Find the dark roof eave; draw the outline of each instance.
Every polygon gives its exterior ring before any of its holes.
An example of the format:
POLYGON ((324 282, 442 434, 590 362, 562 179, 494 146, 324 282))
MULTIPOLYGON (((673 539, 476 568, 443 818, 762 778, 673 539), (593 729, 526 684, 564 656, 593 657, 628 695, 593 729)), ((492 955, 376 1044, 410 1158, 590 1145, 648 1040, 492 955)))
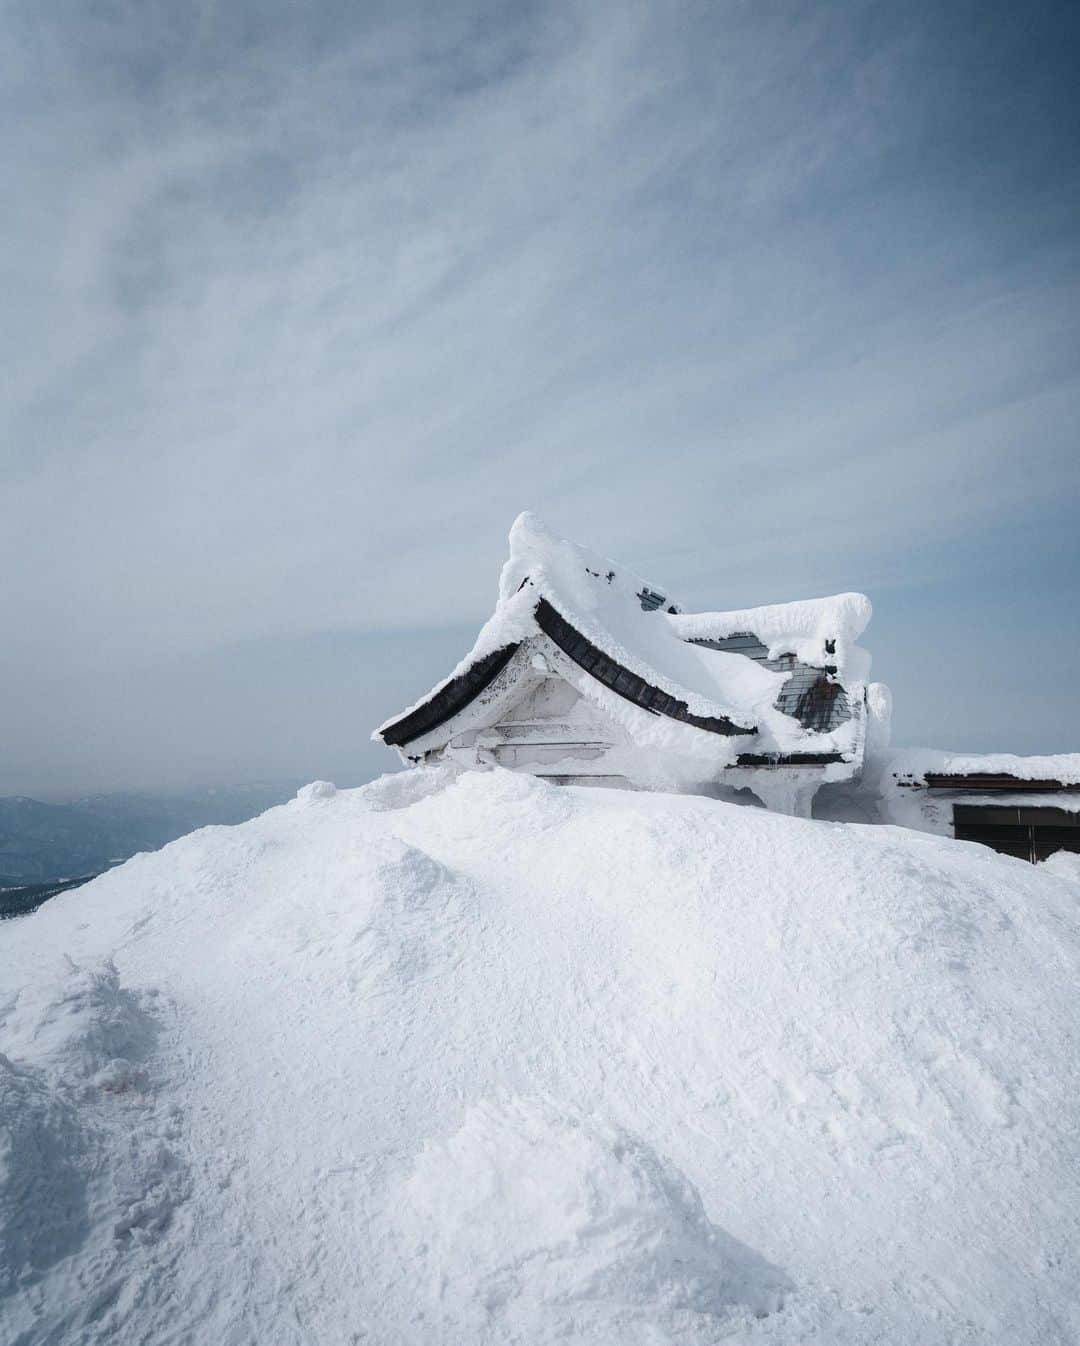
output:
MULTIPOLYGON (((927 773, 924 778, 926 789, 964 790, 976 792, 992 792, 996 791, 1069 792, 1080 790, 1080 783, 1068 783, 1051 779, 1029 779, 1017 777, 1006 773, 927 773)), ((917 786, 918 782, 913 780, 912 784, 917 786)))
MULTIPOLYGON (((756 726, 742 727, 725 717, 699 716, 690 711, 687 704, 628 670, 586 639, 546 599, 540 598, 534 611, 537 625, 566 655, 604 686, 649 713, 668 717, 707 732, 728 736, 748 736, 757 734, 756 726)), ((520 647, 518 642, 501 647, 477 661, 463 673, 452 679, 422 704, 379 731, 379 738, 389 746, 401 747, 433 731, 462 711, 503 671, 520 647)))
POLYGON ((534 613, 538 626, 572 661, 607 688, 648 713, 667 717, 708 732, 728 736, 749 736, 757 733, 757 728, 739 726, 726 717, 699 716, 690 711, 686 703, 657 687, 617 662, 587 639, 545 599, 541 598, 537 604, 534 613))
POLYGON ((839 763, 851 763, 853 759, 838 752, 804 752, 785 753, 740 754, 736 760, 734 767, 824 766, 839 763))
POLYGON ((379 731, 379 736, 386 745, 400 747, 432 731, 454 717, 480 695, 506 667, 520 647, 520 641, 499 648, 478 660, 463 673, 451 679, 425 702, 379 731))

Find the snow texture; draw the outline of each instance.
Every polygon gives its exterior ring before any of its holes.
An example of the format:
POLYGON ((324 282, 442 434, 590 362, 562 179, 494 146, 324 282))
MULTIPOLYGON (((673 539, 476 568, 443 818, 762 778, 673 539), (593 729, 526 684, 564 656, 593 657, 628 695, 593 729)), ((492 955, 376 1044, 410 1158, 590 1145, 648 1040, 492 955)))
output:
MULTIPOLYGON (((372 737, 424 702, 483 657, 507 645, 541 636, 533 614, 539 598, 544 598, 587 639, 621 665, 681 701, 697 716, 725 718, 759 732, 751 742, 754 752, 853 752, 859 747, 857 716, 829 734, 808 732, 794 718, 774 708, 788 675, 768 669, 743 655, 691 644, 690 638, 751 630, 776 654, 792 652, 811 664, 835 666, 845 682, 852 705, 861 705, 870 657, 853 642, 870 617, 870 601, 858 593, 737 612, 691 616, 664 610, 675 605, 667 597, 659 609, 645 611, 639 595, 666 593, 620 565, 550 533, 533 514, 519 515, 510 532, 510 555, 501 573, 498 605, 468 654, 443 681, 412 706, 379 727, 372 737), (835 651, 826 651, 825 641, 835 640, 835 651)), ((578 691, 593 701, 643 748, 708 759, 717 770, 733 762, 752 740, 709 734, 673 719, 649 714, 591 677, 565 669, 578 691)), ((438 737, 445 742, 456 730, 450 725, 438 737)))
POLYGON ((0 927, 0 1340, 20 1346, 222 1342, 235 1346, 621 1343, 828 1343, 832 1346, 1062 1346, 1080 1339, 1080 1000, 1080 875, 1060 858, 1034 867, 971 845, 891 828, 804 821, 697 797, 552 787, 526 774, 433 767, 385 778, 357 791, 308 786, 295 800, 237 828, 206 828, 0 927))
POLYGON ((1054 853, 1040 864, 1044 871, 1069 881, 1080 884, 1080 854, 1072 853, 1063 850, 1054 853))
POLYGON ((469 1108, 460 1129, 445 1141, 427 1142, 405 1187, 403 1225, 415 1241, 417 1261, 430 1281, 448 1339, 481 1337, 495 1314, 503 1319, 506 1334, 529 1342, 539 1320, 555 1337, 590 1335, 627 1340, 665 1320, 685 1337, 708 1340, 733 1311, 763 1316, 782 1307, 787 1277, 708 1221, 700 1196, 686 1178, 638 1138, 608 1123, 578 1115, 559 1102, 510 1095, 469 1108))

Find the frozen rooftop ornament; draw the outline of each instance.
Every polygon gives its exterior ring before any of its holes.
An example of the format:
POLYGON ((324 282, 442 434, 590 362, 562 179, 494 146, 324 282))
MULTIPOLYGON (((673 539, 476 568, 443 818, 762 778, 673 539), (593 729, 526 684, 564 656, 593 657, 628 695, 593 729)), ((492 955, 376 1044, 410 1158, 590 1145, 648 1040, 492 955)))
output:
POLYGON ((374 735, 412 764, 448 761, 467 767, 498 765, 562 783, 717 793, 724 787, 748 787, 769 807, 808 815, 814 791, 824 782, 851 779, 861 769, 866 735, 866 683, 870 657, 855 643, 870 617, 870 601, 860 593, 731 612, 683 613, 661 587, 644 581, 621 566, 553 535, 532 514, 522 514, 513 524, 495 612, 460 665, 418 702, 380 727, 374 735))
POLYGON ((664 595, 652 590, 644 586, 637 595, 643 611, 653 611, 664 606, 667 600, 664 595))

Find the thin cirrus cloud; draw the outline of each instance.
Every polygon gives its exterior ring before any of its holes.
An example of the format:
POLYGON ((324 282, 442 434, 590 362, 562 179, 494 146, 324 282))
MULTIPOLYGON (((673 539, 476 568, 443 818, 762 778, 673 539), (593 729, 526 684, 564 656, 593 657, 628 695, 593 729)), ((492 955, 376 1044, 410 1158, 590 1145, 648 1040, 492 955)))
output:
MULTIPOLYGON (((328 761, 366 773, 365 721, 385 714, 388 685, 418 694, 489 603, 506 527, 521 507, 664 580, 687 604, 725 606, 858 586, 875 595, 879 672, 911 699, 933 669, 908 657, 933 622, 955 634, 939 648, 941 687, 999 655, 987 624, 1028 637, 1049 596, 1075 595, 1078 250, 1071 227, 1078 189, 1068 10, 1019 19, 1005 6, 766 5, 310 6, 13 6, 3 24, 5 160, 14 190, 3 228, 5 388, 0 542, 6 573, 0 670, 13 720, 0 790, 247 776, 328 761), (255 726, 226 670, 341 659, 355 637, 364 656, 315 710, 267 672, 266 723, 255 726), (182 753, 163 727, 163 688, 188 727, 182 753), (267 735, 292 713, 287 752, 267 753, 267 735)), ((909 715, 909 730, 981 746, 1069 747, 1080 718, 1044 678, 1042 712, 1005 728, 965 722, 960 707, 909 715)), ((1025 692, 1022 669, 1000 683, 1005 699, 1025 692)))

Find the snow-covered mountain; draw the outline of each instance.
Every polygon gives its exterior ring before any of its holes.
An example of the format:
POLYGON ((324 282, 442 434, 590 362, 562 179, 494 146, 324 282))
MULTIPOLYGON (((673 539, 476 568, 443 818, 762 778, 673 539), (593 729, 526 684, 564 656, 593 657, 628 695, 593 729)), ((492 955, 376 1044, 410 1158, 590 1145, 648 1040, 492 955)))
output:
POLYGON ((1057 1346, 1080 1339, 1080 880, 1068 856, 1037 868, 972 845, 886 827, 803 821, 698 797, 552 787, 530 776, 429 767, 343 793, 321 784, 241 827, 211 827, 130 862, 0 930, 0 1220, 0 1340, 16 1343, 380 1343, 784 1343, 1057 1346))

